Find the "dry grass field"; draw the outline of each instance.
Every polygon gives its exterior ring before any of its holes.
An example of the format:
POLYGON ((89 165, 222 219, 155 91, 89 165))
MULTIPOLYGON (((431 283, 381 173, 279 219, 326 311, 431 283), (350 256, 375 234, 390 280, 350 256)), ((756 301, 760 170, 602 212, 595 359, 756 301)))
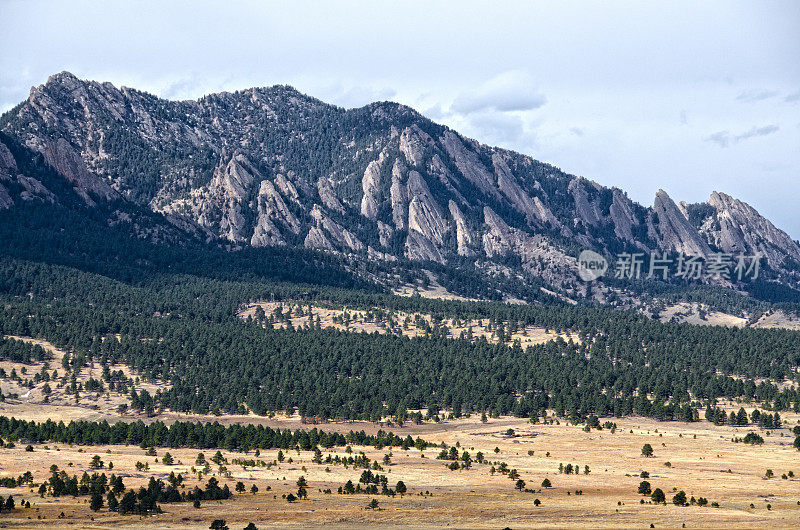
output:
MULTIPOLYGON (((268 318, 278 309, 285 314, 291 309, 293 315, 297 315, 298 309, 305 311, 304 316, 295 316, 290 317, 293 327, 299 328, 309 325, 308 309, 310 308, 314 321, 319 320, 321 327, 353 332, 382 333, 391 332, 411 337, 423 336, 426 332, 424 326, 439 327, 448 326, 447 336, 451 338, 459 338, 471 332, 474 340, 482 337, 491 342, 499 342, 496 328, 490 327, 488 319, 444 319, 436 323, 429 314, 397 311, 370 311, 346 308, 331 308, 297 303, 271 302, 261 302, 248 305, 238 313, 241 318, 254 317, 258 308, 263 309, 268 318)), ((528 326, 508 331, 506 322, 504 326, 509 333, 503 342, 510 344, 518 340, 522 348, 535 344, 540 344, 560 337, 566 340, 581 341, 575 333, 560 333, 538 326, 528 326)), ((285 322, 276 320, 272 325, 276 328, 287 327, 285 322)))
POLYGON ((684 323, 699 325, 734 327, 773 328, 780 328, 794 330, 800 330, 800 319, 790 314, 780 310, 771 310, 763 314, 753 316, 749 315, 739 316, 713 310, 706 305, 698 303, 680 302, 664 308, 659 315, 659 320, 663 322, 684 323))
MULTIPOLYGON (((1 496, 14 495, 18 508, 12 513, 0 512, 0 527, 19 528, 186 527, 207 528, 214 519, 224 519, 231 528, 242 528, 251 521, 259 527, 330 527, 377 526, 513 528, 530 527, 682 527, 800 527, 800 453, 792 447, 791 428, 800 422, 800 414, 783 413, 784 429, 760 433, 766 442, 758 447, 731 441, 750 432, 746 427, 715 426, 704 421, 694 423, 660 422, 643 418, 616 419, 617 428, 587 431, 568 423, 532 424, 521 418, 492 418, 485 424, 477 417, 402 426, 365 422, 330 422, 317 425, 304 424, 298 415, 276 417, 188 415, 166 411, 151 419, 131 413, 120 416, 116 407, 128 399, 116 393, 82 394, 78 402, 54 384, 49 403, 43 403, 42 382, 27 390, 7 377, 2 380, 2 392, 18 396, 0 403, 0 415, 30 420, 161 421, 189 420, 263 424, 275 428, 317 428, 342 432, 361 429, 371 434, 383 429, 468 451, 474 460, 479 451, 489 463, 473 463, 469 469, 450 471, 445 460, 438 460, 439 448, 417 449, 352 447, 379 462, 389 453, 392 464, 383 466, 391 488, 401 479, 409 489, 405 496, 341 495, 335 491, 350 479, 356 484, 363 470, 312 462, 313 452, 286 451, 287 460, 271 467, 244 467, 231 463, 236 458, 255 458, 253 451, 248 455, 222 451, 229 463, 223 472, 214 464, 210 472, 233 490, 237 481, 243 481, 248 491, 225 501, 204 501, 198 510, 189 503, 162 504, 163 514, 144 517, 89 510, 89 497, 40 497, 36 492, 54 465, 80 478, 94 455, 114 464, 113 472, 123 477, 127 488, 145 486, 151 477, 165 479, 171 471, 184 474, 186 491, 209 480, 192 473, 198 449, 169 449, 176 463, 170 467, 158 462, 167 449, 158 447, 156 458, 135 445, 82 447, 48 443, 35 445, 30 453, 23 444, 0 450, 0 477, 15 477, 27 471, 33 472, 35 488, 0 488, 1 496), (661 488, 667 496, 667 505, 654 505, 636 492, 644 470, 653 488, 661 488), (684 490, 688 498, 704 497, 720 506, 675 506, 670 502, 675 492, 684 490), (282 497, 296 490, 295 482, 303 475, 309 483, 309 499, 290 503, 282 497), (515 481, 499 471, 501 463, 516 470, 530 492, 516 490, 515 481), (578 465, 581 474, 559 474, 560 463, 578 465), (654 458, 641 456, 641 447, 647 442, 654 448, 654 458), (365 508, 374 497, 380 503, 377 511, 365 508), (136 462, 149 463, 149 471, 136 471, 136 462), (540 487, 545 477, 553 483, 551 488, 540 487), (31 502, 31 508, 19 508, 22 499, 31 502), (259 486, 258 494, 248 493, 252 484, 259 486), (766 478, 767 469, 773 470, 774 477, 766 478)), ((350 311, 349 330, 387 330, 364 313, 350 311)), ((28 377, 40 370, 42 363, 22 364, 2 361, 6 374, 26 368, 28 377)), ((319 307, 312 308, 324 325, 343 326, 332 317, 345 313, 319 307)), ((62 352, 47 342, 36 341, 53 355, 49 370, 59 369, 62 352)), ((83 367, 77 379, 100 378, 100 368, 83 367)), ((277 449, 262 452, 259 459, 270 463, 277 459, 277 449)), ((140 382, 137 386, 154 392, 160 385, 140 382)), ((322 453, 346 456, 344 446, 322 453)), ((486 322, 473 322, 474 333, 485 328, 486 322)), ((738 410, 740 403, 727 403, 725 409, 738 410)), ((293 317, 300 326, 308 317, 293 317)), ((127 367, 114 366, 135 378, 127 367)), ((216 451, 203 450, 207 460, 216 451)), ((519 330, 535 340, 531 330, 519 330)))
MULTIPOLYGON (((45 396, 43 391, 46 383, 42 381, 29 388, 24 387, 10 377, 2 378, 2 391, 6 394, 17 394, 20 404, 31 404, 30 411, 24 409, 20 418, 42 421, 48 418, 60 418, 66 421, 73 419, 92 419, 113 418, 117 416, 116 410, 119 405, 129 403, 128 395, 105 391, 100 395, 91 392, 81 393, 77 402, 74 395, 68 394, 52 380, 49 385, 51 392, 48 397, 48 406, 42 407, 45 396)), ((56 371, 63 377, 62 360, 66 352, 46 341, 27 337, 5 336, 12 339, 37 344, 46 350, 52 357, 46 361, 49 373, 56 371)), ((34 362, 26 364, 0 359, 0 366, 8 375, 15 371, 23 380, 31 378, 43 368, 45 362, 34 362)), ((75 374, 77 383, 84 385, 91 378, 102 380, 102 368, 94 363, 81 369, 75 374)), ((169 388, 168 383, 139 380, 135 388, 153 393, 160 389, 169 388)), ((111 371, 121 370, 128 378, 136 379, 138 375, 126 365, 116 364, 108 366, 111 371)), ((106 340, 117 340, 114 336, 106 340)), ((0 402, 0 412, 4 405, 0 402)))
MULTIPOLYGON (((562 424, 533 424, 518 418, 491 419, 484 425, 477 417, 393 428, 395 433, 455 445, 475 456, 481 450, 489 462, 454 472, 446 468, 447 461, 436 459, 439 449, 416 449, 352 447, 381 463, 385 454, 391 454, 391 464, 382 466, 391 486, 401 479, 409 489, 404 496, 340 495, 335 491, 349 479, 356 483, 363 470, 312 462, 313 452, 285 451, 287 460, 273 467, 245 467, 231 463, 234 458, 256 458, 253 454, 222 452, 229 462, 224 473, 212 464, 212 473, 233 490, 236 482, 243 481, 248 491, 225 501, 204 501, 198 510, 189 503, 161 504, 164 514, 149 516, 121 516, 104 508, 95 514, 89 509, 88 497, 38 497, 35 488, 0 488, 0 494, 30 501, 31 507, 0 514, 0 526, 12 528, 190 527, 207 528, 213 519, 223 518, 231 528, 242 528, 251 521, 259 527, 321 527, 386 526, 498 528, 545 527, 665 527, 794 527, 800 525, 800 454, 792 446, 787 428, 765 434, 762 447, 731 442, 733 436, 744 436, 749 429, 699 423, 661 423, 640 418, 617 420, 617 429, 585 432, 581 426, 562 424), (649 471, 652 488, 661 488, 667 496, 667 505, 639 504, 645 497, 637 494, 641 471, 649 471), (669 501, 678 490, 719 503, 719 507, 675 506, 669 501), (502 462, 516 471, 534 493, 515 490, 515 481, 500 473, 490 474, 502 462), (309 483, 309 499, 288 503, 282 496, 296 491, 295 481, 303 475, 309 483), (581 475, 559 473, 559 463, 579 465, 581 475), (650 443, 656 454, 648 459, 640 454, 643 443, 650 443), (365 509, 373 497, 379 501, 379 510, 365 509), (551 481, 552 488, 540 488, 545 477, 551 481), (260 488, 257 494, 248 493, 252 483, 260 488), (774 470, 774 478, 765 478, 766 469, 774 470), (330 487, 332 494, 319 492, 330 487)), ((145 485, 151 476, 165 479, 171 471, 186 474, 186 489, 206 483, 191 474, 198 449, 170 449, 176 465, 156 463, 168 449, 158 448, 156 457, 145 455, 145 450, 132 446, 73 447, 57 444, 39 444, 29 453, 21 445, 0 451, 0 476, 15 476, 31 470, 36 484, 48 478, 51 464, 80 477, 95 454, 114 465, 113 472, 123 476, 127 488, 145 485), (150 471, 136 472, 136 461, 148 462, 150 471)), ((379 424, 354 422, 320 425, 323 429, 377 431, 379 424)), ((297 417, 261 421, 276 427, 303 427, 297 417)), ((262 451, 258 459, 271 462, 277 458, 277 450, 262 451)), ((346 456, 344 447, 336 447, 322 454, 346 456)), ((800 417, 786 415, 787 426, 794 426, 800 417)), ((207 460, 215 451, 204 450, 207 460)), ((4 407, 3 415, 15 413, 4 407)))

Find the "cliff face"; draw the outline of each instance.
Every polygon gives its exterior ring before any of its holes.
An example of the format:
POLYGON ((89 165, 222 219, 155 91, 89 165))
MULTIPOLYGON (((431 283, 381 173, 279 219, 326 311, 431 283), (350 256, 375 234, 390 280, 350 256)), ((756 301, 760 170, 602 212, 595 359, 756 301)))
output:
MULTIPOLYGON (((61 175, 75 193, 79 195, 88 206, 95 206, 97 200, 107 201, 117 199, 118 195, 106 182, 89 172, 80 157, 64 139, 47 142, 43 155, 47 163, 61 175)), ((39 180, 31 176, 23 174, 19 169, 14 156, 8 146, 0 139, 0 209, 8 209, 19 201, 31 201, 38 200, 53 204, 57 197, 39 180)))
POLYGON ((792 260, 800 264, 800 245, 762 216, 751 206, 726 194, 714 191, 711 195, 708 203, 713 209, 713 213, 700 229, 707 237, 709 242, 726 252, 737 254, 743 253, 751 255, 758 252, 765 256, 769 263, 777 265, 787 265, 787 261, 792 260))
MULTIPOLYGON (((513 152, 482 145, 430 121, 409 108, 391 103, 378 103, 350 111, 329 105, 284 86, 210 95, 195 101, 167 101, 134 89, 81 80, 64 71, 31 90, 29 99, 2 118, 2 131, 45 159, 89 208, 100 203, 129 203, 163 214, 178 228, 234 246, 293 245, 349 254, 361 259, 428 261, 444 264, 469 259, 479 267, 513 257, 517 268, 559 287, 574 282, 574 249, 583 246, 611 255, 620 251, 674 251, 707 256, 714 251, 761 251, 777 273, 787 275, 800 261, 800 247, 748 205, 717 192, 704 207, 680 207, 660 190, 651 209, 633 202, 620 189, 610 189, 513 152)), ((40 182, 21 176, 7 148, 0 142, 0 208, 7 209, 24 200, 57 201, 57 197, 40 182)))
POLYGON ((14 201, 10 193, 9 186, 17 180, 18 169, 14 157, 5 144, 0 143, 0 209, 7 209, 14 205, 14 201))
POLYGON ((688 219, 666 192, 659 190, 656 195, 653 210, 654 225, 658 236, 659 247, 664 250, 672 250, 689 255, 709 256, 711 250, 700 234, 690 223, 688 219))

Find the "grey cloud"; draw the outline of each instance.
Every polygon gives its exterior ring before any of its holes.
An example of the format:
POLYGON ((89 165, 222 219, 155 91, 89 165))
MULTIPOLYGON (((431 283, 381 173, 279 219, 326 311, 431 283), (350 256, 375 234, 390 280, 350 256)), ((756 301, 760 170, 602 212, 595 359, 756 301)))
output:
POLYGON ((525 72, 519 71, 510 71, 499 74, 476 89, 460 94, 453 102, 450 108, 451 112, 466 114, 488 110, 504 112, 532 110, 541 107, 546 104, 547 100, 545 96, 537 90, 533 78, 525 72))
POLYGON ((732 135, 728 130, 719 131, 708 136, 704 140, 714 143, 723 148, 727 148, 730 144, 736 144, 755 137, 766 136, 774 133, 779 130, 779 126, 772 124, 767 126, 757 127, 755 126, 748 130, 740 134, 732 135))
POLYGON ((583 128, 577 127, 572 127, 569 129, 571 133, 579 137, 581 137, 585 134, 583 128))
POLYGON ((735 136, 735 140, 738 142, 751 138, 760 136, 764 136, 772 134, 779 130, 779 126, 773 124, 761 127, 753 127, 749 130, 739 135, 735 136))
POLYGON ((721 147, 724 148, 728 147, 730 143, 730 133, 727 131, 720 131, 715 133, 714 133, 705 138, 705 140, 715 143, 721 147))
POLYGON ((739 102, 740 101, 748 103, 756 102, 772 98, 778 95, 778 91, 763 89, 759 89, 757 90, 747 90, 740 92, 736 98, 739 102))
POLYGON ((800 101, 800 90, 799 90, 785 96, 784 99, 785 102, 792 103, 800 101))

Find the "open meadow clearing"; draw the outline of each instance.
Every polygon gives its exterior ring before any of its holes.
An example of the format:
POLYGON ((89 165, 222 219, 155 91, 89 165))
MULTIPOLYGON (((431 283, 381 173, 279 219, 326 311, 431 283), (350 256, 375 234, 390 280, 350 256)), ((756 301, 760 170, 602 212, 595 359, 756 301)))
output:
MULTIPOLYGON (((474 417, 392 429, 402 437, 408 435, 456 449, 460 469, 450 470, 453 460, 439 459, 441 447, 413 448, 358 446, 323 448, 316 463, 314 451, 267 450, 243 452, 221 451, 221 465, 210 462, 216 450, 155 448, 155 455, 135 445, 85 446, 45 443, 33 445, 30 453, 23 442, 0 452, 0 477, 15 477, 30 470, 34 485, 0 489, 0 496, 14 496, 18 509, 0 516, 3 526, 21 528, 116 526, 166 528, 177 526, 207 528, 214 519, 224 519, 232 529, 253 522, 256 526, 349 527, 354 525, 432 527, 645 527, 652 523, 657 527, 792 527, 800 522, 800 460, 787 428, 762 433, 763 446, 732 442, 751 430, 741 427, 715 426, 707 422, 658 422, 642 418, 616 420, 616 428, 586 431, 582 425, 532 423, 512 417, 491 418, 485 423, 474 417), (204 486, 213 477, 233 491, 232 499, 203 501, 198 509, 189 502, 161 503, 164 513, 146 516, 114 514, 105 506, 93 513, 87 496, 39 497, 37 487, 50 476, 53 464, 70 475, 97 472, 114 473, 123 478, 126 488, 146 487, 151 476, 168 482, 170 472, 184 476, 182 491, 204 486), (364 470, 359 464, 344 465, 340 459, 362 453, 380 468, 370 472, 385 476, 390 490, 401 480, 408 490, 402 495, 336 493, 349 480, 358 485, 364 470), (666 504, 652 504, 650 496, 637 493, 643 480, 665 492, 666 504), (300 476, 307 481, 308 499, 287 502, 285 496, 296 493, 300 476), (689 506, 676 506, 671 499, 684 490, 689 506), (105 467, 91 470, 90 462, 97 454, 105 467), (643 444, 652 446, 653 457, 642 456, 643 444), (174 461, 170 466, 161 463, 167 451, 174 461), (704 507, 690 502, 702 497, 709 501, 704 507), (200 451, 209 467, 196 463, 200 451), (469 468, 463 468, 465 450, 469 455, 469 468), (244 493, 235 492, 237 482, 244 484, 244 493), (367 509, 372 499, 378 500, 377 509, 367 509), (30 501, 31 508, 19 508, 21 501, 30 501), (542 487, 543 480, 549 480, 551 487, 542 487)), ((323 429, 377 431, 381 426, 363 421, 317 425, 323 429)), ((309 429, 296 418, 266 420, 274 426, 309 429)), ((787 414, 784 424, 792 428, 800 416, 787 414)), ((3 415, 12 412, 5 403, 3 415)))

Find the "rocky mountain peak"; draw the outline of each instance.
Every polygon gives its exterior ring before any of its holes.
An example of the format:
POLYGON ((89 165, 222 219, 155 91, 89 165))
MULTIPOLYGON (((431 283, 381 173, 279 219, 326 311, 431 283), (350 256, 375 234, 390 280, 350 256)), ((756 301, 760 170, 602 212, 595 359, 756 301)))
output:
POLYGON ((659 189, 656 195, 653 208, 653 217, 656 231, 658 235, 659 247, 664 250, 670 250, 689 255, 707 256, 712 252, 707 243, 689 221, 683 212, 663 189, 659 189))
MULTIPOLYGON (((610 256, 622 250, 671 251, 708 256, 713 249, 763 251, 783 279, 800 265, 799 246, 747 204, 717 192, 703 205, 677 205, 663 189, 657 192, 652 209, 635 203, 621 190, 573 176, 521 154, 484 145, 430 121, 406 106, 386 101, 348 110, 323 102, 284 85, 207 95, 195 101, 168 101, 134 89, 81 80, 65 71, 32 90, 29 99, 3 117, 2 132, 43 157, 90 208, 100 202, 123 201, 162 214, 179 228, 234 246, 296 245, 353 255, 355 259, 403 259, 447 265, 468 260, 483 270, 501 270, 519 277, 546 278, 554 288, 570 288, 577 276, 570 270, 575 248, 590 248, 610 256)), ((0 208, 11 208, 23 197, 49 198, 30 180, 20 179, 11 159, 0 148, 0 208)))
POLYGON ((68 71, 63 71, 56 74, 51 75, 44 84, 36 87, 32 87, 30 93, 29 100, 43 93, 59 90, 68 89, 76 89, 83 85, 83 82, 75 75, 68 71))
POLYGON ((787 234, 777 228, 750 205, 727 194, 714 191, 709 198, 708 204, 714 209, 713 222, 704 224, 704 230, 710 241, 725 252, 752 255, 756 253, 762 254, 772 266, 780 266, 787 258, 800 263, 800 246, 787 234))

